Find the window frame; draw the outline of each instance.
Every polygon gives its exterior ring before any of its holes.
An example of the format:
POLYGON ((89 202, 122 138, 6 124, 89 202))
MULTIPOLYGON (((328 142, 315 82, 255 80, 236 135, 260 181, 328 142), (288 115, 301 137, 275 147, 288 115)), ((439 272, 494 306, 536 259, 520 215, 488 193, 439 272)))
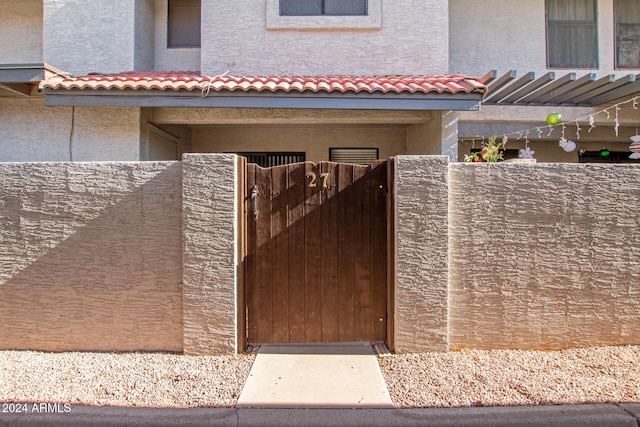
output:
POLYGON ((201 49, 201 25, 202 7, 201 0, 167 0, 167 21, 166 25, 167 35, 166 43, 167 49, 201 49), (172 43, 172 33, 173 35, 172 26, 172 2, 174 2, 173 8, 180 7, 193 7, 195 6, 177 5, 174 3, 189 3, 198 4, 199 16, 198 22, 199 26, 198 35, 198 44, 188 44, 172 43))
POLYGON ((547 69, 598 69, 600 65, 600 57, 598 37, 599 32, 598 25, 598 0, 590 0, 593 5, 593 20, 594 38, 593 42, 594 48, 594 63, 590 65, 574 64, 563 65, 561 64, 551 64, 551 51, 550 28, 550 23, 555 22, 588 22, 586 21, 562 21, 556 20, 552 21, 550 18, 550 2, 555 0, 545 0, 545 25, 546 57, 547 69))
MULTIPOLYGON (((320 2, 320 13, 302 14, 283 14, 283 7, 282 3, 287 0, 279 0, 279 10, 280 16, 368 16, 368 0, 358 0, 364 2, 364 13, 339 14, 331 13, 327 13, 327 1, 331 0, 306 0, 310 1, 320 2)), ((298 1, 300 0, 293 0, 298 1)))
POLYGON ((280 16, 280 0, 266 0, 266 26, 267 30, 285 31, 289 30, 293 31, 298 30, 343 30, 347 31, 352 30, 380 30, 382 22, 381 15, 381 0, 367 0, 367 15, 330 15, 280 16))
MULTIPOLYGON (((640 58, 635 66, 620 65, 619 38, 618 30, 620 24, 618 20, 618 7, 620 0, 613 0, 614 14, 614 63, 615 69, 640 69, 640 58)), ((633 24, 625 24, 628 25, 634 25, 640 28, 640 19, 637 23, 633 24)), ((637 49, 640 50, 640 38, 636 40, 638 45, 637 49)))

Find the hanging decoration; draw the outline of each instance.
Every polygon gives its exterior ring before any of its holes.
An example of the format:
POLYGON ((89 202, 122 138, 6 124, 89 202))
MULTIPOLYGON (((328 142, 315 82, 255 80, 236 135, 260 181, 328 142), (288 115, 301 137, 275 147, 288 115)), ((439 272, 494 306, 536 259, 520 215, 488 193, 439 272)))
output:
POLYGON ((519 158, 526 159, 533 159, 534 157, 535 151, 531 150, 531 148, 527 146, 525 149, 520 149, 519 152, 519 158))
POLYGON ((561 114, 560 114, 555 111, 554 111, 547 116, 546 121, 548 125, 553 126, 560 124, 562 122, 562 118, 561 114))
POLYGON ((598 152, 599 156, 604 158, 609 157, 611 153, 610 152, 608 149, 604 148, 603 148, 598 152))
MULTIPOLYGON (((554 111, 547 116, 546 121, 548 126, 537 127, 503 134, 503 141, 506 142, 510 136, 515 136, 517 140, 521 140, 524 135, 525 141, 525 145, 528 149, 528 132, 537 132, 538 138, 541 138, 542 132, 545 128, 548 128, 547 137, 551 137, 555 129, 560 125, 562 126, 562 136, 559 141, 559 147, 568 152, 576 150, 576 143, 570 139, 565 137, 565 126, 570 125, 575 126, 575 139, 579 140, 581 136, 580 132, 582 129, 578 123, 586 121, 589 125, 588 132, 590 133, 596 126, 596 119, 598 115, 605 114, 607 120, 611 120, 612 116, 611 111, 615 112, 613 129, 616 136, 619 137, 619 129, 620 125, 619 114, 621 105, 632 104, 632 107, 637 110, 640 103, 640 95, 633 98, 623 101, 599 111, 590 113, 586 116, 568 121, 562 121, 562 117, 560 113, 554 111)), ((606 157, 610 155, 610 150, 604 149, 599 152, 602 157, 606 157)), ((469 140, 473 143, 481 137, 478 136, 470 138, 462 138, 461 141, 469 140)), ((640 151, 636 152, 632 150, 632 153, 638 153, 638 159, 640 159, 640 151)), ((486 139, 483 135, 482 140, 486 139)), ((640 150, 640 143, 638 147, 640 150)))
POLYGON ((576 148, 576 144, 574 141, 568 140, 564 138, 561 138, 559 142, 559 146, 566 152, 571 152, 575 150, 576 148))
POLYGON ((632 143, 630 144, 629 148, 632 153, 630 154, 629 158, 632 159, 640 159, 640 135, 635 135, 631 137, 631 139, 632 143))

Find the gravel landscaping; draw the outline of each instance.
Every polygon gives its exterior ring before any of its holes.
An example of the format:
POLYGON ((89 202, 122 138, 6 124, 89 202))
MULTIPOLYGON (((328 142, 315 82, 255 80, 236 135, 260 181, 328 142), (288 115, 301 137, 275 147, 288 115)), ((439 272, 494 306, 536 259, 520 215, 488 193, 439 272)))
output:
POLYGON ((398 407, 446 407, 561 404, 623 402, 640 402, 640 346, 622 346, 564 350, 560 351, 464 350, 459 352, 394 355, 379 358, 380 366, 394 404, 398 407))
MULTIPOLYGON (((437 407, 552 404, 573 403, 640 402, 640 346, 622 346, 557 351, 469 350, 447 353, 431 353, 381 356, 378 360, 394 404, 398 407, 437 407)), ((27 351, 0 351, 0 402, 44 402, 95 405, 172 407, 229 407, 235 404, 255 358, 255 351, 237 356, 192 356, 152 353, 50 353, 27 351)))

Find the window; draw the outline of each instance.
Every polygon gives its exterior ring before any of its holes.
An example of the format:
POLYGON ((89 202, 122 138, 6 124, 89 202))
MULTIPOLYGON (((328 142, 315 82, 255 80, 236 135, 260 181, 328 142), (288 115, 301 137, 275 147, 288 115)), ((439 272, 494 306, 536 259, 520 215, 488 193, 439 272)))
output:
POLYGON ((294 163, 304 162, 306 157, 306 152, 239 152, 235 153, 246 158, 248 163, 254 163, 261 167, 270 167, 284 165, 294 163))
POLYGON ((336 162, 358 164, 366 165, 370 164, 379 158, 379 153, 378 148, 330 148, 329 153, 329 161, 336 162))
POLYGON ((615 0, 614 4, 615 14, 616 42, 616 68, 640 68, 640 2, 637 0, 615 0))
POLYGON ((201 37, 201 4, 200 0, 168 0, 168 48, 197 48, 201 46, 200 35, 201 37))
POLYGON ((548 67, 555 68, 598 68, 596 9, 595 0, 546 0, 547 38, 547 55, 548 67))
POLYGON ((320 15, 337 16, 367 15, 367 0, 280 0, 280 16, 316 16, 320 15))

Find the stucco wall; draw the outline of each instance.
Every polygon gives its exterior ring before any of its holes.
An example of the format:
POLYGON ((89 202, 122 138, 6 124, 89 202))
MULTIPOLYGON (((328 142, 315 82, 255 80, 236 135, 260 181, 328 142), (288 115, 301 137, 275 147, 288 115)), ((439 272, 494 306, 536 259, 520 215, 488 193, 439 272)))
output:
POLYGON ((24 0, 20 1, 10 0, 0 0, 0 63, 19 63, 42 62, 43 54, 43 26, 42 22, 43 16, 42 0, 24 0))
POLYGON ((43 99, 0 98, 0 140, 0 162, 69 161, 129 161, 138 160, 140 155, 140 109, 131 107, 45 107, 43 99))
POLYGON ((449 304, 448 295, 448 158, 444 156, 397 156, 394 161, 395 176, 394 180, 395 280, 393 293, 394 307, 393 317, 394 331, 394 347, 396 352, 446 351, 448 347, 448 333, 447 316, 449 304))
POLYGON ((111 73, 134 70, 135 66, 135 9, 133 0, 111 0, 107 2, 100 0, 43 0, 44 8, 44 61, 64 71, 77 75, 85 75, 91 72, 111 73))
POLYGON ((237 244, 240 238, 236 188, 238 181, 237 156, 228 154, 185 154, 183 162, 183 198, 185 207, 183 213, 184 254, 183 258, 184 314, 184 353, 190 354, 235 353, 238 349, 238 334, 244 333, 244 327, 236 322, 242 308, 236 305, 243 302, 237 300, 239 259, 237 244))
POLYGON ((640 344, 640 311, 637 306, 640 297, 640 222, 637 209, 640 204, 640 168, 634 165, 588 165, 554 164, 521 165, 511 164, 487 165, 451 164, 450 169, 450 282, 449 341, 451 347, 552 349, 578 346, 632 344, 640 344))
MULTIPOLYGON (((155 44, 154 48, 155 62, 154 70, 167 71, 175 70, 182 71, 200 71, 200 55, 201 49, 197 48, 167 48, 167 33, 168 7, 167 0, 155 0, 155 44)), ((218 31, 229 29, 215 29, 218 31)))
POLYGON ((135 31, 134 36, 135 40, 134 67, 134 71, 145 71, 154 70, 155 32, 155 0, 135 0, 135 31))
MULTIPOLYGON (((338 30, 325 28, 287 29, 267 29, 267 9, 274 1, 239 0, 234 2, 221 2, 207 1, 202 3, 202 71, 206 74, 216 74, 228 71, 233 74, 439 74, 448 72, 449 40, 448 3, 438 0, 381 0, 380 27, 367 29, 344 26, 338 30)), ((302 19, 309 22, 327 22, 327 27, 332 27, 333 17, 310 17, 302 19)))
MULTIPOLYGON (((449 0, 450 29, 450 72, 481 76, 493 68, 503 73, 513 69, 521 76, 530 71, 535 71, 539 77, 548 71, 546 60, 546 35, 545 4, 544 0, 521 0, 515 1, 487 0, 449 0)), ((615 48, 615 38, 613 0, 597 0, 598 16, 598 45, 599 67, 594 70, 578 70, 580 75, 588 72, 601 70, 601 74, 612 72, 621 76, 629 73, 630 70, 614 70, 615 48)), ((560 73, 577 70, 559 69, 560 73)))
POLYGON ((307 160, 316 162, 329 160, 329 147, 358 147, 379 148, 379 158, 383 159, 404 153, 406 149, 406 127, 365 126, 361 127, 321 126, 298 127, 282 126, 219 126, 194 131, 192 150, 198 152, 285 151, 305 152, 307 160))
POLYGON ((182 277, 181 164, 177 162, 158 163, 34 163, 0 164, 0 322, 0 349, 33 349, 49 351, 87 350, 155 350, 182 351, 182 277))

